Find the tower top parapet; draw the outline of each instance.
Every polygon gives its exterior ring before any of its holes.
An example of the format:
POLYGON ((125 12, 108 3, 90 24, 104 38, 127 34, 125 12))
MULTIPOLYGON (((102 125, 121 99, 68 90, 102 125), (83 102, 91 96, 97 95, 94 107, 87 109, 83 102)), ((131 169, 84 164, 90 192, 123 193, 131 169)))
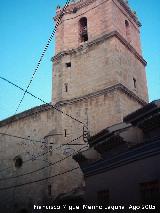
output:
MULTIPOLYGON (((72 0, 68 6, 65 11, 65 14, 70 14, 75 13, 80 9, 98 0, 72 0)), ((129 6, 128 0, 115 0, 119 2, 122 7, 126 10, 131 17, 140 28, 141 24, 138 19, 136 14, 134 10, 133 12, 129 6)), ((63 8, 61 8, 58 4, 57 8, 56 15, 54 18, 55 22, 59 17, 63 8)), ((104 0, 104 2, 106 1, 110 1, 108 0, 104 0)))

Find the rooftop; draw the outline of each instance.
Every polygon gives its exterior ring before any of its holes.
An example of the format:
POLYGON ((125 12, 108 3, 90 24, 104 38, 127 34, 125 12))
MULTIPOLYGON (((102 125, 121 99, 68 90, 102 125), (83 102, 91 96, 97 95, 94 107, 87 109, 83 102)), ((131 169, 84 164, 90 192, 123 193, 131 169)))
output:
POLYGON ((30 116, 31 116, 37 113, 41 113, 40 112, 48 110, 52 108, 53 107, 48 104, 42 104, 44 105, 37 106, 28 110, 22 112, 7 118, 1 121, 0 122, 0 127, 4 126, 8 124, 24 118, 30 116))

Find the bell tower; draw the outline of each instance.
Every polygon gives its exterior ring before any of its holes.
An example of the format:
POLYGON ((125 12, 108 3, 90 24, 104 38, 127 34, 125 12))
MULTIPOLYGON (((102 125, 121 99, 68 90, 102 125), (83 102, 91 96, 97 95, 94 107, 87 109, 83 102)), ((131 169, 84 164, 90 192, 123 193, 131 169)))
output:
MULTIPOLYGON (((67 112, 77 116, 87 124, 91 134, 92 135, 105 128, 112 125, 123 121, 123 117, 141 107, 145 105, 148 101, 147 87, 145 70, 146 62, 142 56, 140 41, 140 32, 139 28, 141 25, 135 13, 130 8, 127 1, 121 0, 80 0, 78 1, 73 1, 67 8, 57 29, 56 36, 56 55, 52 58, 53 64, 53 86, 52 103, 61 105, 67 112)), ((58 6, 54 20, 57 22, 62 10, 58 6)))

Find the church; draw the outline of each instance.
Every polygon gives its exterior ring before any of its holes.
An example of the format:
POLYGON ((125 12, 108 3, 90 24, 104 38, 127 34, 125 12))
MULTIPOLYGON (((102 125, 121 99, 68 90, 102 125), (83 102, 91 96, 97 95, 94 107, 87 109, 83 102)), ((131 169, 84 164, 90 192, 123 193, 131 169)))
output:
MULTIPOLYGON (((15 115, 4 120, 0 121, 0 140, 1 144, 0 165, 0 209, 5 209, 5 212, 10 212, 10 208, 15 212, 30 212, 34 205, 40 205, 54 200, 72 192, 76 194, 82 190, 85 186, 84 174, 79 165, 79 161, 73 158, 76 154, 89 148, 89 144, 84 135, 85 131, 90 138, 106 128, 122 123, 127 115, 147 105, 148 103, 148 95, 145 68, 147 64, 142 55, 140 40, 140 23, 136 14, 128 5, 128 1, 122 0, 79 0, 71 2, 65 10, 58 6, 54 20, 58 25, 56 32, 55 53, 51 60, 53 64, 52 75, 52 85, 51 104, 44 104, 15 115)), ((98 155, 95 150, 94 156, 98 155)))

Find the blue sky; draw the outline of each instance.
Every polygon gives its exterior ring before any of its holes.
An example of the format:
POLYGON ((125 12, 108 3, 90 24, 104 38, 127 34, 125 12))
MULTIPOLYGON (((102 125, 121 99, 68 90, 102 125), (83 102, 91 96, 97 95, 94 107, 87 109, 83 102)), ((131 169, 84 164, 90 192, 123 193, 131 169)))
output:
MULTIPOLYGON (((0 0, 1 7, 0 8, 0 24, 1 28, 0 35, 0 75, 5 77, 16 83, 24 88, 27 86, 36 65, 54 26, 53 18, 57 4, 63 5, 66 1, 50 0, 13 0, 15 1, 7 0, 0 0)), ((159 0, 149 1, 143 0, 139 1, 131 0, 129 2, 132 9, 135 9, 142 24, 141 31, 141 39, 143 54, 148 63, 146 70, 150 101, 160 98, 160 44, 159 39, 160 29, 159 25, 160 21, 160 4, 159 0)), ((42 62, 33 82, 32 83, 29 91, 45 100, 45 101, 50 102, 51 98, 52 80, 51 81, 52 73, 52 64, 50 60, 54 53, 54 39, 53 39, 42 62)), ((18 104, 23 94, 21 91, 0 80, 0 120, 5 118, 14 114, 18 104)), ((27 95, 26 96, 19 110, 19 112, 30 108, 34 106, 42 104, 42 103, 27 95)))

